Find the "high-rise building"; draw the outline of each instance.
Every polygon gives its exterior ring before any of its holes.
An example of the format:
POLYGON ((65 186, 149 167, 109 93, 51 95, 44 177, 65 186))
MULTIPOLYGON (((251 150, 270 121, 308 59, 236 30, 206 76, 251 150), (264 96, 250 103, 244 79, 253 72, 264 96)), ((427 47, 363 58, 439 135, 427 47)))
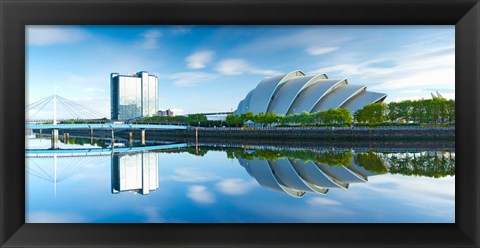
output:
POLYGON ((129 75, 119 75, 119 73, 111 73, 111 84, 110 88, 111 98, 111 120, 125 120, 152 116, 158 112, 158 78, 154 75, 150 75, 145 70, 137 73, 129 75))

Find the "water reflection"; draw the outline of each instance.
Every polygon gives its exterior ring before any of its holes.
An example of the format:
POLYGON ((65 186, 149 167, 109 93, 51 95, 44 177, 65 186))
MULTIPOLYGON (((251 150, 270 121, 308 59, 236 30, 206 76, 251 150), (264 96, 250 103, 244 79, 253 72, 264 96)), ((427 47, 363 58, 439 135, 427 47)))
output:
POLYGON ((158 167, 158 153, 152 152, 140 152, 138 153, 116 153, 112 155, 111 163, 112 171, 111 175, 112 181, 112 193, 116 194, 120 192, 128 192, 139 193, 146 196, 150 191, 154 191, 159 188, 158 167))
MULTIPOLYGON (((43 154, 26 153, 26 213, 30 222, 57 222, 61 213, 76 217, 65 222, 101 222, 318 222, 454 222, 455 150, 442 148, 395 148, 295 147, 236 145, 189 146, 155 150, 154 146, 115 149, 113 153, 96 144, 82 144, 78 141, 73 144, 60 144, 61 150, 43 154), (35 218, 47 214, 56 218, 47 220, 35 218), (375 203, 376 209, 368 208, 375 203), (301 214, 291 215, 292 211, 301 214), (85 202, 99 203, 93 205, 85 202)), ((50 142, 29 143, 38 151, 50 142)))
POLYGON ((438 178, 455 175, 455 151, 413 151, 395 152, 357 151, 353 149, 321 149, 279 148, 215 147, 211 147, 190 147, 165 150, 149 150, 147 146, 144 151, 105 153, 101 154, 94 153, 81 156, 77 160, 83 160, 84 163, 70 162, 76 166, 64 169, 67 173, 56 173, 58 154, 53 151, 50 156, 40 156, 40 158, 53 158, 53 176, 51 176, 34 161, 32 156, 27 156, 30 160, 25 172, 56 184, 74 175, 74 171, 80 168, 87 169, 93 166, 88 158, 98 163, 98 157, 111 156, 111 193, 131 192, 137 194, 147 195, 159 188, 159 153, 182 153, 186 152, 200 157, 204 156, 210 151, 221 151, 226 153, 228 158, 238 160, 240 166, 263 187, 270 190, 287 194, 294 197, 303 197, 306 193, 325 194, 331 189, 348 189, 351 184, 367 182, 369 177, 385 174, 395 174, 438 178))
POLYGON ((322 194, 326 194, 329 189, 336 188, 347 189, 351 183, 366 183, 369 177, 388 173, 396 174, 435 177, 435 178, 454 175, 455 166, 454 153, 441 151, 417 153, 385 153, 365 152, 357 153, 353 151, 339 152, 318 152, 318 155, 309 158, 313 160, 303 160, 296 158, 286 150, 269 151, 278 155, 284 153, 284 157, 266 159, 265 155, 266 151, 262 150, 257 154, 251 151, 246 154, 245 158, 240 155, 238 159, 241 166, 262 186, 271 190, 285 193, 294 197, 301 197, 308 192, 322 194), (331 163, 325 162, 326 157, 331 163), (339 157, 343 159, 334 159, 339 157))

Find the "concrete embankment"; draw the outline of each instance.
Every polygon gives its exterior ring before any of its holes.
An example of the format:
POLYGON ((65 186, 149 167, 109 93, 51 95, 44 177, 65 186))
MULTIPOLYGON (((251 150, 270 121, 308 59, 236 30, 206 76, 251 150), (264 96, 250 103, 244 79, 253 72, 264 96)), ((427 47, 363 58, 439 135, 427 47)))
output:
MULTIPOLYGON (((362 127, 297 127, 295 128, 272 128, 254 129, 232 128, 198 128, 198 138, 202 141, 216 141, 220 142, 225 141, 232 142, 232 140, 245 141, 261 141, 268 140, 272 141, 303 142, 309 143, 314 142, 334 142, 339 141, 356 142, 360 141, 369 142, 397 141, 419 141, 423 142, 428 141, 455 141, 455 127, 378 127, 374 128, 362 127)), ((188 142, 196 142, 196 128, 189 128, 185 130, 146 130, 146 140, 180 140, 188 142)), ((128 139, 131 133, 133 139, 139 139, 141 134, 140 130, 120 130, 115 132, 115 137, 128 139)), ((93 136, 107 138, 111 137, 111 131, 107 130, 96 130, 93 136)), ((68 132, 74 135, 79 135, 88 136, 90 131, 78 130, 60 130, 62 136, 62 132, 68 132)))
MULTIPOLYGON (((299 127, 297 128, 273 128, 253 129, 231 128, 198 128, 198 136, 202 138, 233 139, 250 139, 295 140, 370 140, 387 140, 424 139, 433 140, 440 139, 455 140, 455 127, 378 127, 374 128, 362 127, 323 127, 319 128, 315 127, 299 127)), ((196 128, 189 128, 186 130, 166 131, 162 130, 148 132, 147 135, 152 136, 165 137, 188 138, 195 137, 196 128)))
MULTIPOLYGON (((335 128, 331 129, 325 128, 266 129, 248 130, 243 130, 239 128, 199 128, 197 140, 195 127, 185 130, 146 130, 146 141, 161 142, 181 142, 196 145, 217 146, 221 144, 229 147, 246 146, 266 146, 264 145, 283 147, 330 147, 349 148, 358 147, 371 149, 388 148, 402 149, 407 148, 435 149, 446 150, 455 149, 455 128, 407 128, 403 127, 395 129, 371 129, 356 127, 352 128, 335 128)), ((138 143, 141 137, 141 130, 124 130, 115 132, 115 138, 126 141, 131 137, 138 143)), ((91 137, 89 131, 83 130, 60 130, 60 137, 65 131, 73 137, 91 137)), ((111 130, 95 130, 93 137, 102 139, 111 140, 111 130)))

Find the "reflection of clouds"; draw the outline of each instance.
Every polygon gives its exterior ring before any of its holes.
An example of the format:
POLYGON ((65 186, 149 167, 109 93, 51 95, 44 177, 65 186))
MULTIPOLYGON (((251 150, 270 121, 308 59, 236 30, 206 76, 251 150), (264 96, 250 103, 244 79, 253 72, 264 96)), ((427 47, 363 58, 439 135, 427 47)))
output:
POLYGON ((26 223, 85 223, 90 222, 90 221, 86 219, 86 218, 77 214, 71 213, 48 212, 44 211, 32 212, 30 214, 27 210, 26 217, 26 223))
POLYGON ((187 196, 194 201, 200 203, 214 203, 215 199, 214 195, 210 192, 208 190, 205 186, 199 185, 193 185, 195 186, 190 186, 188 189, 187 196))
POLYGON ((325 198, 319 197, 314 197, 306 200, 309 205, 315 206, 330 205, 340 205, 341 203, 337 201, 325 198))
POLYGON ((432 178, 403 176, 397 175, 382 175, 382 176, 372 178, 367 184, 357 185, 358 188, 362 188, 372 192, 379 192, 386 198, 394 199, 392 201, 405 205, 410 206, 413 211, 421 211, 422 214, 438 217, 447 218, 452 217, 448 220, 454 221, 455 209, 455 177, 449 177, 438 179, 432 178))
POLYGON ((224 179, 217 183, 217 187, 219 191, 225 194, 230 195, 242 195, 247 193, 253 188, 258 185, 255 180, 253 180, 247 181, 242 179, 236 178, 232 178, 228 179, 224 179))
POLYGON ((160 210, 159 208, 151 206, 148 206, 143 209, 143 213, 145 214, 146 218, 145 222, 150 223, 162 223, 166 221, 159 215, 160 210))
POLYGON ((198 170, 199 169, 193 168, 179 168, 174 170, 174 175, 170 177, 172 180, 182 182, 204 182, 213 180, 218 179, 218 176, 214 174, 198 170))
POLYGON ((348 208, 348 206, 338 205, 324 205, 320 206, 320 204, 315 205, 311 204, 307 201, 308 204, 302 204, 304 201, 297 204, 278 204, 272 205, 272 203, 254 202, 249 204, 245 204, 245 206, 253 216, 259 216, 258 221, 251 221, 254 222, 289 223, 348 223, 357 222, 356 218, 357 218, 362 214, 348 208))

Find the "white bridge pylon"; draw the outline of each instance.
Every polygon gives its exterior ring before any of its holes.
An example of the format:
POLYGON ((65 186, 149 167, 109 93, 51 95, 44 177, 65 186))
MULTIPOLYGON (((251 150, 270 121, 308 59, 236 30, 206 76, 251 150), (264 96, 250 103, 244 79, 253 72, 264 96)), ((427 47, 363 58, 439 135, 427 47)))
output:
POLYGON ((91 120, 104 118, 109 119, 108 115, 95 110, 89 107, 80 104, 56 94, 44 98, 25 106, 25 122, 53 122, 54 125, 61 121, 74 120, 91 120))

